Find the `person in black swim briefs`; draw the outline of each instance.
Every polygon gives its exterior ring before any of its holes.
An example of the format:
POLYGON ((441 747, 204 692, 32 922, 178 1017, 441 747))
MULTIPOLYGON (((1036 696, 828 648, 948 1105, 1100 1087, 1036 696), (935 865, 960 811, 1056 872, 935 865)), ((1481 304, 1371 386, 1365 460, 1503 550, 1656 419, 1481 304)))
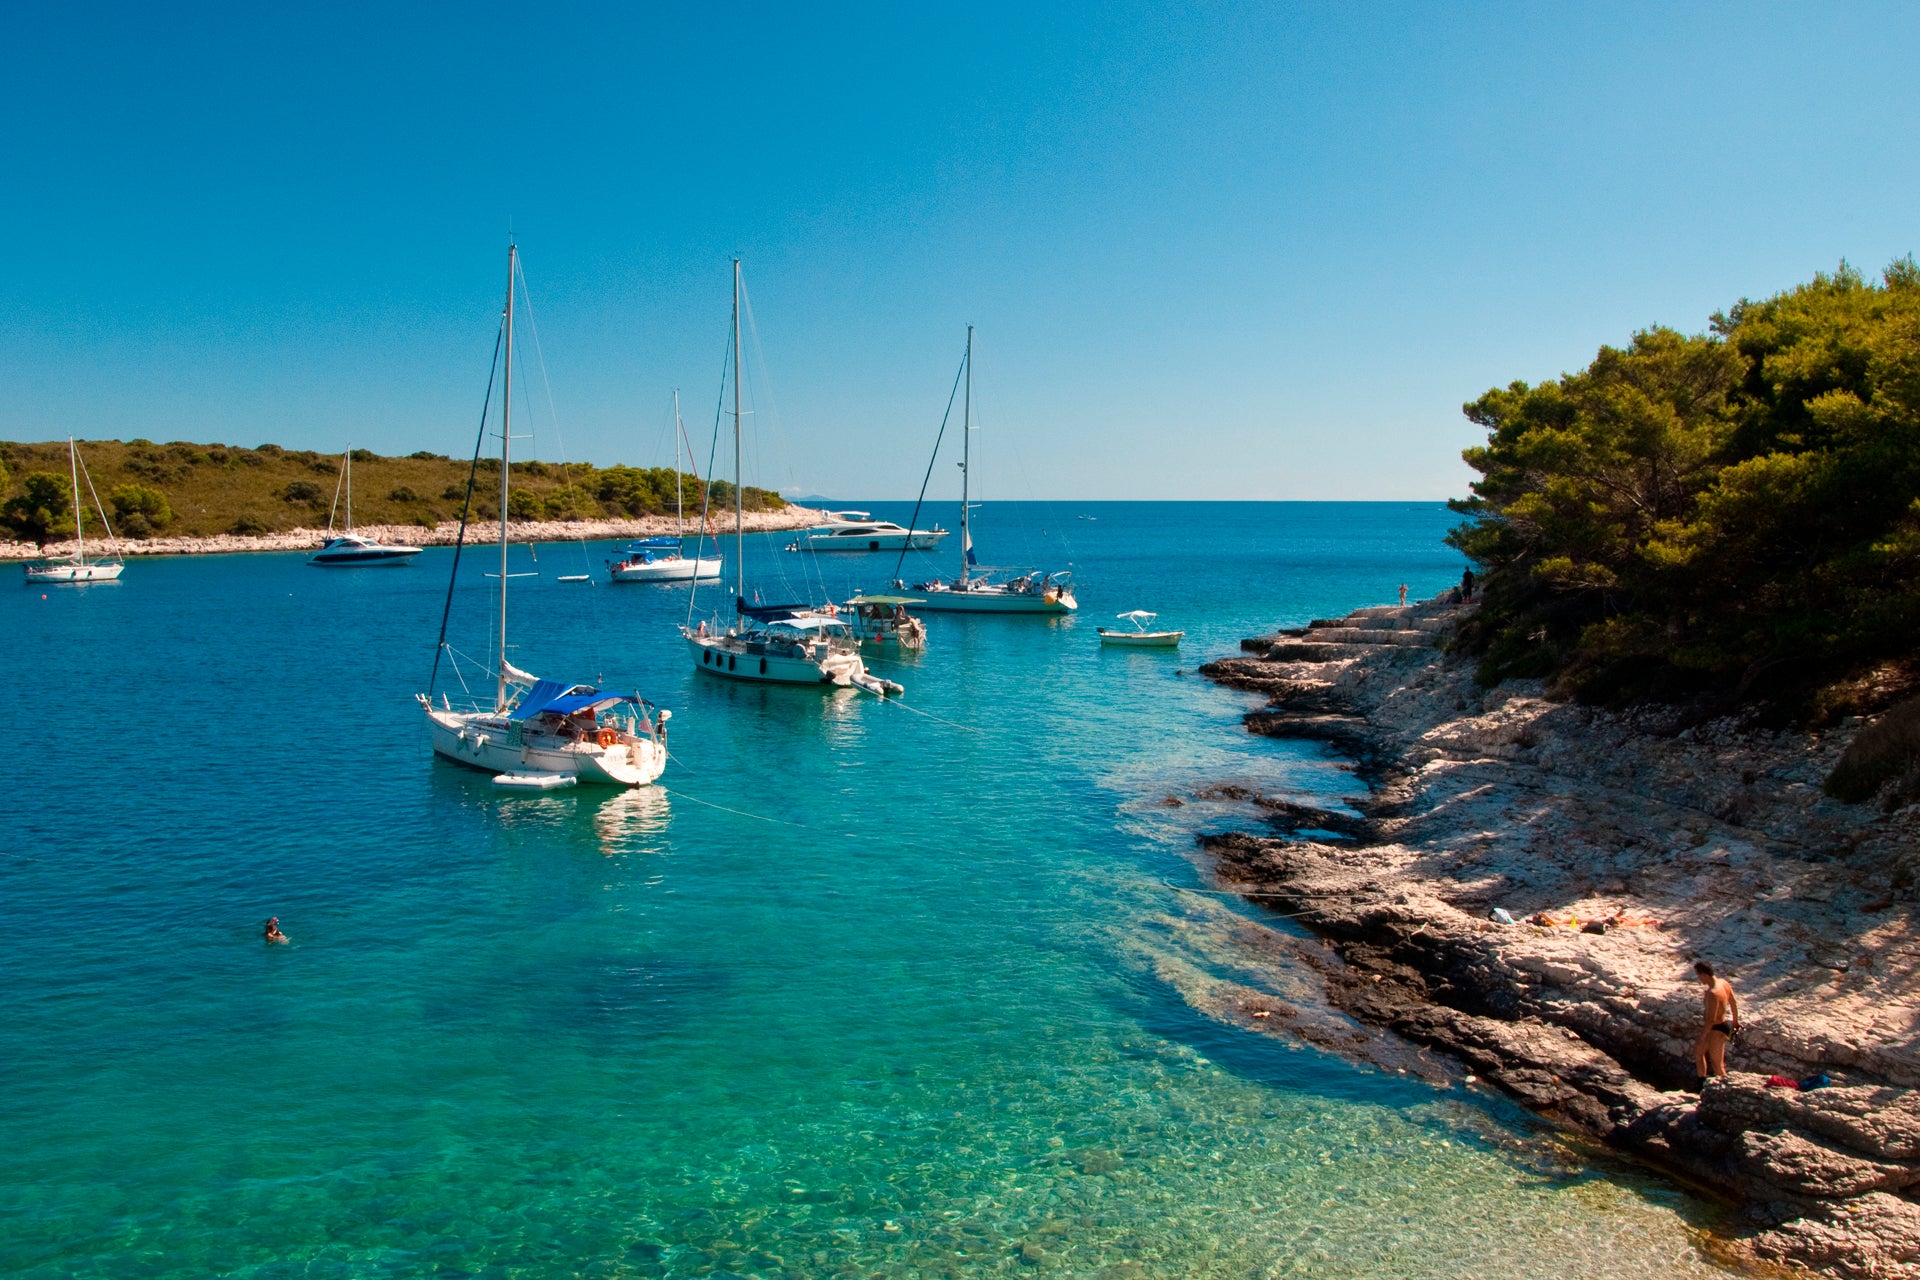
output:
POLYGON ((1701 960, 1694 965, 1695 976, 1703 987, 1703 1029, 1696 1045, 1696 1090, 1704 1085, 1708 1077, 1726 1075, 1725 1048, 1739 1029, 1739 1003, 1729 982, 1716 976, 1710 963, 1701 960))

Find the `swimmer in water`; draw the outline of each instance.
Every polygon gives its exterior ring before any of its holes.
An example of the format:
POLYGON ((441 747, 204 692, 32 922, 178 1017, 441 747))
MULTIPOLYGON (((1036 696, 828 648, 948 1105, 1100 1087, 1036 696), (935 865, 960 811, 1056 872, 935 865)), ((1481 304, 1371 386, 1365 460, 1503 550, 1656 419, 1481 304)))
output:
POLYGON ((266 922, 263 931, 263 938, 267 945, 287 944, 290 940, 279 928, 278 917, 273 917, 266 922))

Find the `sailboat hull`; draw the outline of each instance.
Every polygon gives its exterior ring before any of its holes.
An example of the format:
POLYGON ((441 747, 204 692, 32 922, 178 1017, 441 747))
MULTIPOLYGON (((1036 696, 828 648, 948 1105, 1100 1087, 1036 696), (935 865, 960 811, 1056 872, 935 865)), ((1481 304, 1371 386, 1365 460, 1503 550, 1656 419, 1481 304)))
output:
POLYGON ((829 653, 824 659, 816 660, 771 653, 759 654, 744 652, 729 643, 727 637, 706 637, 688 636, 689 653, 696 668, 711 675, 749 682, 796 685, 850 685, 856 675, 864 674, 864 665, 856 654, 829 653))
POLYGON ((523 725, 500 716, 433 709, 427 711, 435 754, 459 765, 494 774, 562 775, 576 778, 580 783, 634 787, 648 784, 660 778, 666 762, 665 745, 644 738, 603 747, 593 742, 564 742, 527 738, 523 725))
POLYGON ((114 580, 118 578, 124 570, 124 565, 119 563, 28 565, 24 569, 27 583, 72 584, 114 580))
POLYGON ((619 562, 608 565, 612 582, 663 582, 716 579, 722 574, 723 560, 719 558, 688 559, 675 557, 657 559, 650 563, 619 562))
POLYGON ((935 589, 931 587, 915 587, 914 592, 920 601, 916 606, 916 611, 979 614, 1066 615, 1077 610, 1077 602, 1070 591, 1055 591, 1039 594, 1003 591, 992 588, 967 590, 935 589))

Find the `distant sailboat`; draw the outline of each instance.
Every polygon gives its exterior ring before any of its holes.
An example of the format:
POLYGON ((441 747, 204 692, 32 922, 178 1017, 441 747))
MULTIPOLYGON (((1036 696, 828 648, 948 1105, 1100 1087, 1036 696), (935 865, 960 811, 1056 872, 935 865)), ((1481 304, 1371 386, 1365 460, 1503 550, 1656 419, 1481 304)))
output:
POLYGON ((899 684, 869 674, 854 635, 831 604, 818 611, 804 605, 754 606, 746 600, 744 580, 744 538, 742 514, 740 348, 740 263, 733 263, 733 421, 735 452, 736 563, 735 608, 741 622, 724 631, 703 624, 680 628, 696 668, 712 675, 753 682, 786 684, 855 686, 880 695, 905 692, 899 684))
POLYGON ((383 543, 353 534, 351 465, 353 452, 349 441, 344 455, 341 475, 337 483, 333 509, 330 513, 328 532, 332 535, 335 514, 338 510, 343 491, 345 498, 345 529, 340 535, 334 536, 308 560, 310 564, 323 567, 339 567, 404 564, 420 553, 421 548, 407 545, 383 543))
POLYGON ((79 459, 75 439, 69 436, 70 467, 75 525, 75 550, 69 555, 46 558, 23 566, 27 583, 56 584, 74 584, 118 579, 124 568, 110 524, 88 477, 87 485, 113 550, 112 558, 88 561, 85 552, 83 525, 84 521, 84 505, 81 499, 80 482, 83 466, 79 459))
POLYGON ((688 560, 684 555, 684 499, 682 473, 682 427, 679 408, 679 397, 677 389, 674 396, 676 503, 677 535, 671 538, 662 536, 639 539, 629 544, 625 559, 608 565, 612 582, 661 582, 719 578, 723 568, 722 558, 700 558, 698 541, 694 558, 688 560))
MULTIPOLYGON (((444 693, 435 706, 430 682, 428 693, 416 695, 428 719, 435 754, 456 763, 501 776, 509 788, 541 790, 574 782, 640 786, 660 778, 667 760, 666 726, 672 712, 654 709, 637 693, 603 691, 591 685, 541 679, 514 666, 507 659, 508 520, 510 479, 510 422, 514 291, 518 251, 510 247, 508 296, 502 323, 506 355, 501 416, 498 654, 492 703, 457 709, 444 693)), ((435 666, 446 647, 444 616, 435 666)), ((457 575, 459 548, 456 544, 454 571, 457 575)))
POLYGON ((963 421, 962 491, 960 541, 962 556, 959 574, 953 579, 936 579, 908 588, 919 598, 922 612, 1062 615, 1078 608, 1072 589, 1070 571, 1047 573, 1031 570, 1000 583, 991 582, 986 573, 974 574, 977 565, 971 533, 970 456, 973 326, 968 325, 965 363, 966 393, 963 421))

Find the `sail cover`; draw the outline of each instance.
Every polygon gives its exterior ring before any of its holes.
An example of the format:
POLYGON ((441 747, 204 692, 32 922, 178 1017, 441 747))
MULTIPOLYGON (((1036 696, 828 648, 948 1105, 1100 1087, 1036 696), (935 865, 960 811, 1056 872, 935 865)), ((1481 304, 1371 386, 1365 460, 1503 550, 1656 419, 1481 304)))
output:
POLYGON ((513 710, 512 719, 523 720, 542 713, 569 715, 581 711, 622 703, 644 704, 644 700, 636 693, 601 692, 588 685, 569 685, 541 678, 513 710))

